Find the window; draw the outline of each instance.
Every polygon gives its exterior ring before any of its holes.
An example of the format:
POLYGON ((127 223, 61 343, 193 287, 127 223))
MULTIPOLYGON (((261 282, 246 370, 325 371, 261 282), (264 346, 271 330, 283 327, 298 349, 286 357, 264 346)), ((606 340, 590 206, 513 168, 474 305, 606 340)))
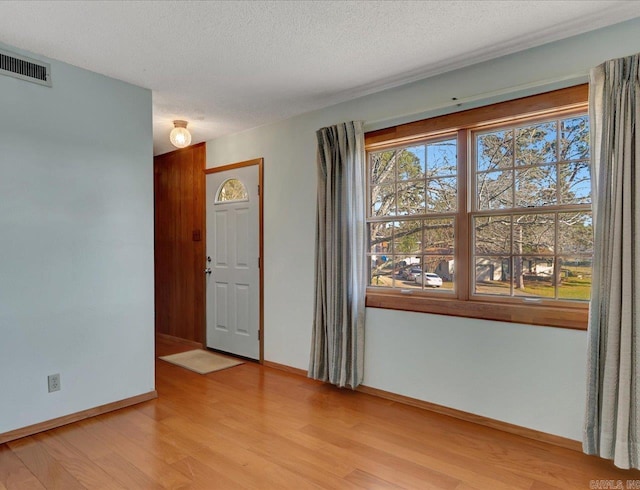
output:
POLYGON ((368 250, 369 286, 366 305, 574 328, 585 328, 590 291, 593 238, 590 191, 589 121, 586 112, 586 86, 579 86, 366 134, 368 169, 368 250))
POLYGON ((455 135, 425 141, 419 144, 369 153, 370 197, 369 239, 370 247, 370 285, 398 288, 419 289, 436 287, 449 292, 454 291, 454 234, 457 211, 457 142, 455 135), (438 274, 442 280, 440 284, 424 280, 427 273, 438 274))
POLYGON ((530 124, 505 126, 487 131, 472 132, 473 145, 474 199, 472 216, 473 230, 472 243, 474 275, 473 294, 512 297, 589 301, 591 287, 592 227, 590 199, 589 136, 588 118, 584 113, 530 124))
POLYGON ((228 179, 222 183, 216 195, 215 203, 247 201, 249 200, 247 191, 244 185, 240 180, 231 178, 233 179, 228 179))

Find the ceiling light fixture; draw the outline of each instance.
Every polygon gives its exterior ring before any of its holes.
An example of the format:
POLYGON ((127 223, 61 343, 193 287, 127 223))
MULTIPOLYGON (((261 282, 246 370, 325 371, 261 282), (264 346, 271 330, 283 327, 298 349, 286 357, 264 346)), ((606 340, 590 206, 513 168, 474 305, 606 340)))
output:
POLYGON ((187 128, 188 122, 183 120, 173 120, 174 127, 170 133, 170 141, 175 147, 180 148, 184 148, 190 145, 191 141, 191 135, 187 128))

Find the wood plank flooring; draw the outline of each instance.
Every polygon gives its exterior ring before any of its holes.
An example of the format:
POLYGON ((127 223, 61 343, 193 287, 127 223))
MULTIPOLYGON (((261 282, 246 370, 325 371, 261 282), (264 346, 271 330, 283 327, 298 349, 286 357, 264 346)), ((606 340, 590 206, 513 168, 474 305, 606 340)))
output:
MULTIPOLYGON (((616 469, 611 462, 361 393, 341 390, 295 375, 250 363, 202 376, 157 359, 157 388, 160 398, 136 406, 0 445, 0 489, 145 489, 149 488, 238 489, 398 489, 502 490, 589 489, 592 481, 621 480, 624 489, 628 479, 640 481, 640 472, 616 469)), ((157 356, 192 349, 166 340, 157 341, 157 356)))

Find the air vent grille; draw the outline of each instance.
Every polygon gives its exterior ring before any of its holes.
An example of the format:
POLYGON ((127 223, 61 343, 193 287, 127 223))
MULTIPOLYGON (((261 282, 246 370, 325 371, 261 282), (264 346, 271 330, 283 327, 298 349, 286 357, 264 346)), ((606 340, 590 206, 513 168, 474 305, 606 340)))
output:
POLYGON ((28 58, 11 52, 0 50, 0 74, 10 76, 42 85, 51 86, 50 64, 28 58))

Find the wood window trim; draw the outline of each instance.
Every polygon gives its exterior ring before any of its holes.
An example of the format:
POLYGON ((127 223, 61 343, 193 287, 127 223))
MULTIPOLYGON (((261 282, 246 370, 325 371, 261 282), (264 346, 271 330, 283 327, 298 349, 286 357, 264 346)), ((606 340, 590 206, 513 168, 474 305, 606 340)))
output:
POLYGON ((408 295, 399 291, 368 288, 366 295, 366 307, 390 309, 424 313, 507 322, 582 330, 586 329, 588 317, 588 307, 581 305, 573 308, 554 306, 546 306, 522 304, 508 304, 483 300, 463 300, 456 298, 443 298, 414 294, 408 295))
POLYGON ((365 133, 365 147, 367 151, 405 144, 415 140, 421 139, 443 133, 457 131, 464 128, 479 127, 505 123, 515 119, 520 119, 525 115, 534 117, 557 112, 559 108, 574 109, 585 109, 588 99, 588 83, 559 90, 466 110, 365 133))
MULTIPOLYGON (((397 290, 367 287, 366 307, 400 310, 525 324, 583 330, 587 329, 589 303, 547 302, 543 300, 535 305, 469 295, 469 260, 470 256, 469 223, 462 224, 463 220, 468 221, 468 165, 461 165, 458 176, 459 180, 460 208, 456 225, 457 243, 456 258, 462 266, 456 294, 429 295, 417 291, 407 294, 397 290)), ((568 114, 588 108, 588 83, 576 86, 445 115, 365 133, 365 151, 373 151, 400 146, 455 131, 458 135, 458 151, 462 153, 461 157, 467 160, 469 131, 498 125, 525 118, 531 120, 562 112, 568 114)))

